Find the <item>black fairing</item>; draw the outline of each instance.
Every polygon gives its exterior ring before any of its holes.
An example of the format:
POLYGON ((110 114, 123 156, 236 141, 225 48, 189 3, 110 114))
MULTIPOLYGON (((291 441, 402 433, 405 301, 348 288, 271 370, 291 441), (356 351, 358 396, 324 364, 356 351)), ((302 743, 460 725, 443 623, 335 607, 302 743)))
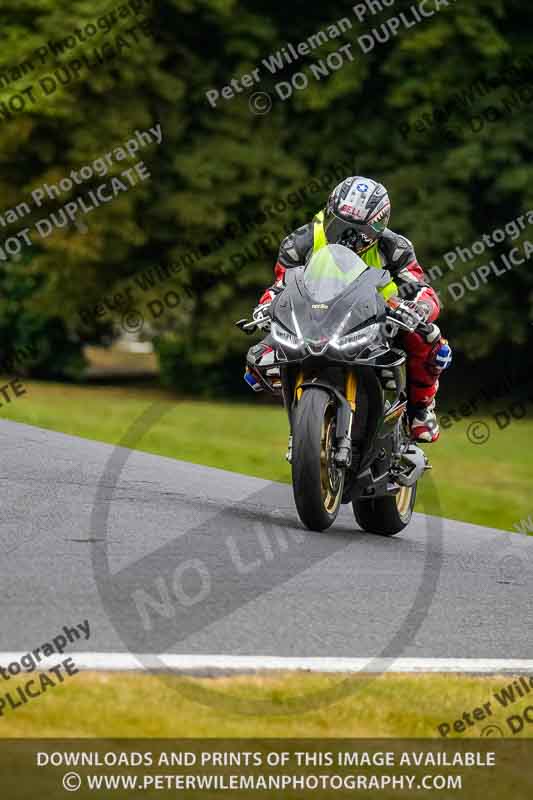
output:
POLYGON ((291 425, 298 398, 295 388, 298 377, 304 393, 313 385, 328 387, 337 404, 338 446, 344 445, 346 437, 342 435, 347 400, 339 401, 339 394, 344 396, 346 376, 353 370, 357 383, 357 394, 349 439, 352 449, 351 465, 347 470, 343 502, 367 492, 377 496, 389 492, 390 470, 396 446, 397 432, 406 403, 405 382, 405 355, 381 335, 377 336, 375 344, 362 345, 362 349, 340 350, 334 337, 341 338, 386 319, 386 302, 378 291, 392 280, 387 271, 372 267, 365 269, 338 294, 322 301, 310 294, 304 280, 305 268, 286 270, 286 288, 272 303, 271 314, 273 323, 293 337, 286 345, 275 328, 268 338, 268 359, 265 364, 255 364, 268 389, 268 373, 273 365, 279 366, 283 397, 291 425), (302 339, 301 347, 295 342, 302 339))
MULTIPOLYGON (((314 300, 309 294, 303 280, 304 268, 295 268, 286 272, 286 288, 272 304, 272 318, 291 333, 296 334, 295 326, 292 315, 293 310, 304 339, 318 342, 330 339, 337 331, 343 320, 349 315, 342 329, 342 336, 363 327, 378 319, 384 319, 386 305, 378 289, 389 282, 390 277, 386 271, 375 268, 368 268, 338 296, 324 303, 314 300)), ((334 358, 335 354, 333 350, 328 350, 327 357, 334 358)), ((292 358, 302 358, 293 353, 292 358)))

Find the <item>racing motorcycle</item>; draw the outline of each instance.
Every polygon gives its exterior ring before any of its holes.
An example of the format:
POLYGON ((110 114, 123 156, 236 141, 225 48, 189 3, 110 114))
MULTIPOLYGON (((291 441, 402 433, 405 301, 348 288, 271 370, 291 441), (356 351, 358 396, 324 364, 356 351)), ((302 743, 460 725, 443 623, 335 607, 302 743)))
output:
POLYGON ((311 530, 324 531, 334 523, 342 504, 352 503, 356 521, 363 530, 389 536, 402 531, 410 522, 415 503, 418 481, 430 467, 423 451, 411 440, 407 414, 406 355, 396 344, 400 329, 411 331, 417 326, 396 318, 378 290, 392 279, 387 271, 367 266, 354 251, 341 245, 329 245, 312 254, 304 266, 286 270, 286 288, 276 296, 268 310, 268 320, 240 320, 235 324, 247 333, 270 327, 269 337, 249 351, 249 372, 257 386, 282 397, 289 418, 292 440, 288 455, 291 464, 294 499, 300 519, 311 530))

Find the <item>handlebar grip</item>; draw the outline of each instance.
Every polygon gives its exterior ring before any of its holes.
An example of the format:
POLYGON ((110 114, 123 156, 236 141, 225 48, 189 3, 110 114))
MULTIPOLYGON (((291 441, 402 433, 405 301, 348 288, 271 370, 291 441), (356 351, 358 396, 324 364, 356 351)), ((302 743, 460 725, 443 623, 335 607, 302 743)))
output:
POLYGON ((254 321, 249 321, 245 318, 242 319, 234 323, 236 327, 238 327, 241 331, 247 335, 250 335, 257 331, 257 327, 258 327, 254 321))

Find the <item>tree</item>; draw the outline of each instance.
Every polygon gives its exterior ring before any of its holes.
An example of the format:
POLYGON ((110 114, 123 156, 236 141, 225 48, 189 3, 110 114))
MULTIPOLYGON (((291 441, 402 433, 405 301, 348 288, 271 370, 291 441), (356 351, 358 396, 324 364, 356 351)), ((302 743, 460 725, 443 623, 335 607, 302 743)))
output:
POLYGON ((129 285, 132 305, 142 309, 163 290, 158 281, 149 292, 140 291, 133 276, 156 267, 172 269, 163 291, 174 290, 184 299, 152 322, 165 379, 182 388, 212 391, 238 383, 237 367, 248 344, 233 327, 233 321, 247 314, 271 276, 280 238, 315 213, 343 174, 370 174, 388 184, 393 201, 392 227, 413 239, 420 261, 429 268, 445 304, 442 326, 458 351, 473 359, 532 344, 533 276, 526 263, 497 278, 492 271, 484 284, 455 301, 449 287, 515 246, 524 247, 530 222, 513 241, 511 235, 474 258, 447 266, 443 256, 458 246, 465 248, 533 208, 530 127, 532 121, 527 21, 532 15, 514 0, 480 0, 475 4, 439 3, 440 11, 407 27, 413 3, 402 0, 375 16, 337 1, 323 8, 298 1, 284 7, 257 0, 163 0, 155 12, 147 0, 109 7, 103 0, 7 1, 3 62, 11 68, 33 58, 34 68, 16 80, 12 71, 0 84, 0 139, 4 156, 0 180, 2 209, 14 208, 45 183, 52 185, 124 143, 137 132, 161 123, 164 142, 144 149, 123 164, 114 160, 108 176, 95 176, 1 231, 6 236, 51 214, 143 159, 152 177, 42 239, 38 234, 24 255, 26 271, 36 282, 24 305, 34 313, 62 320, 69 335, 85 341, 109 335, 110 313, 101 324, 83 325, 78 312, 129 285), (155 35, 130 31, 147 15, 155 35), (98 32, 83 42, 75 32, 92 24, 98 32), (401 19, 395 34, 387 19, 401 19), (51 55, 67 39, 63 54, 51 55))

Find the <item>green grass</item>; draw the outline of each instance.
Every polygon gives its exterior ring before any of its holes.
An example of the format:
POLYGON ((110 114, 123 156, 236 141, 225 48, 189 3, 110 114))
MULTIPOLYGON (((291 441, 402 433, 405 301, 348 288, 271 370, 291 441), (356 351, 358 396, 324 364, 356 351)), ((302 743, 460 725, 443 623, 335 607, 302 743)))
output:
MULTIPOLYGON (((16 709, 6 708, 0 720, 0 737, 170 737, 274 737, 441 738, 437 727, 445 722, 451 726, 450 738, 479 737, 487 724, 496 724, 507 737, 512 735, 506 720, 508 716, 522 713, 530 702, 526 697, 504 710, 492 695, 511 682, 511 678, 473 677, 450 675, 385 675, 376 677, 287 673, 214 679, 113 673, 80 673, 16 709), (492 714, 468 727, 462 732, 453 732, 453 722, 487 703, 491 703, 492 714), (338 689, 339 699, 321 703, 311 709, 310 699, 338 689), (289 710, 296 697, 301 701, 296 709, 289 710), (264 703, 260 713, 253 704, 264 703), (209 700, 215 692, 218 698, 217 702, 209 700)), ((533 737, 533 725, 525 724, 518 736, 533 737)))
MULTIPOLYGON (((118 443, 136 418, 152 404, 158 403, 167 411, 150 430, 146 431, 134 447, 153 453, 277 481, 290 482, 290 469, 284 460, 287 438, 287 420, 283 409, 258 403, 238 404, 182 400, 163 390, 143 388, 96 386, 77 386, 29 381, 26 385, 27 394, 2 408, 0 413, 6 418, 91 439, 112 443, 118 443)), ((438 502, 431 498, 422 481, 418 509, 446 517, 508 530, 532 513, 531 480, 533 473, 533 419, 515 421, 501 432, 488 416, 479 416, 489 424, 491 432, 490 440, 482 445, 471 444, 465 433, 472 420, 466 419, 443 431, 440 442, 427 448, 433 467, 433 478, 438 492, 438 502)))
MULTIPOLYGON (((438 726, 446 722, 451 726, 467 712, 474 721, 473 712, 491 702, 492 715, 452 735, 448 752, 496 750, 497 769, 444 768, 411 767, 408 772, 419 778, 424 774, 464 775, 462 790, 452 796, 489 800, 532 797, 533 780, 527 770, 527 738, 532 738, 533 725, 526 723, 514 741, 507 717, 521 717, 530 701, 525 697, 503 710, 493 695, 511 682, 509 678, 488 678, 435 675, 385 675, 376 677, 287 673, 212 679, 139 674, 81 673, 15 709, 8 708, 0 719, 0 739, 10 737, 8 748, 3 750, 2 797, 33 800, 37 797, 64 798, 61 782, 66 766, 35 769, 35 739, 39 739, 38 751, 80 752, 79 737, 88 740, 85 752, 153 751, 156 766, 159 752, 176 751, 167 741, 182 741, 183 750, 197 754, 208 749, 246 751, 266 753, 270 750, 314 750, 317 741, 327 740, 319 749, 329 752, 359 750, 401 752, 415 751, 405 739, 425 739, 424 750, 434 752, 442 749, 438 726), (311 697, 338 690, 337 699, 311 707, 311 697), (506 741, 481 743, 478 737, 489 735, 486 725, 492 725, 491 736, 505 737, 506 741), (146 744, 113 744, 113 740, 134 739, 148 739, 146 744), (341 739, 363 739, 360 748, 337 742, 341 739), (370 745, 368 739, 387 739, 386 747, 379 742, 370 745), (256 703, 263 703, 263 710, 250 713, 256 703), (300 739, 310 740, 309 748, 301 745, 300 739), (288 707, 299 699, 297 711, 288 707), (41 740, 55 738, 49 746, 41 740), (59 747, 57 739, 68 741, 59 747), (218 701, 210 699, 216 691, 218 701), (274 747, 268 741, 279 740, 274 747)), ((280 769, 287 774, 353 774, 355 768, 294 768, 287 768, 191 767, 192 774, 278 774, 280 769)), ((138 775, 182 773, 178 768, 136 767, 91 768, 75 767, 81 777, 89 774, 138 775)), ((204 800, 220 796, 220 792, 197 789, 186 794, 204 800)), ((380 798, 412 797, 412 790, 381 791, 380 798)), ((361 768, 356 774, 392 774, 380 767, 361 768)), ((281 800, 297 796, 289 789, 267 793, 281 800)), ((112 796, 122 799, 134 797, 130 789, 117 789, 112 796)), ((315 794, 321 798, 338 797, 338 791, 326 789, 315 794)), ((162 797, 153 787, 143 792, 146 798, 162 797)), ((244 799, 267 794, 245 791, 244 799)), ((85 783, 78 796, 90 796, 85 783)), ((405 768, 395 767, 393 775, 405 774, 405 768)), ((439 792, 442 798, 452 794, 439 792)))

